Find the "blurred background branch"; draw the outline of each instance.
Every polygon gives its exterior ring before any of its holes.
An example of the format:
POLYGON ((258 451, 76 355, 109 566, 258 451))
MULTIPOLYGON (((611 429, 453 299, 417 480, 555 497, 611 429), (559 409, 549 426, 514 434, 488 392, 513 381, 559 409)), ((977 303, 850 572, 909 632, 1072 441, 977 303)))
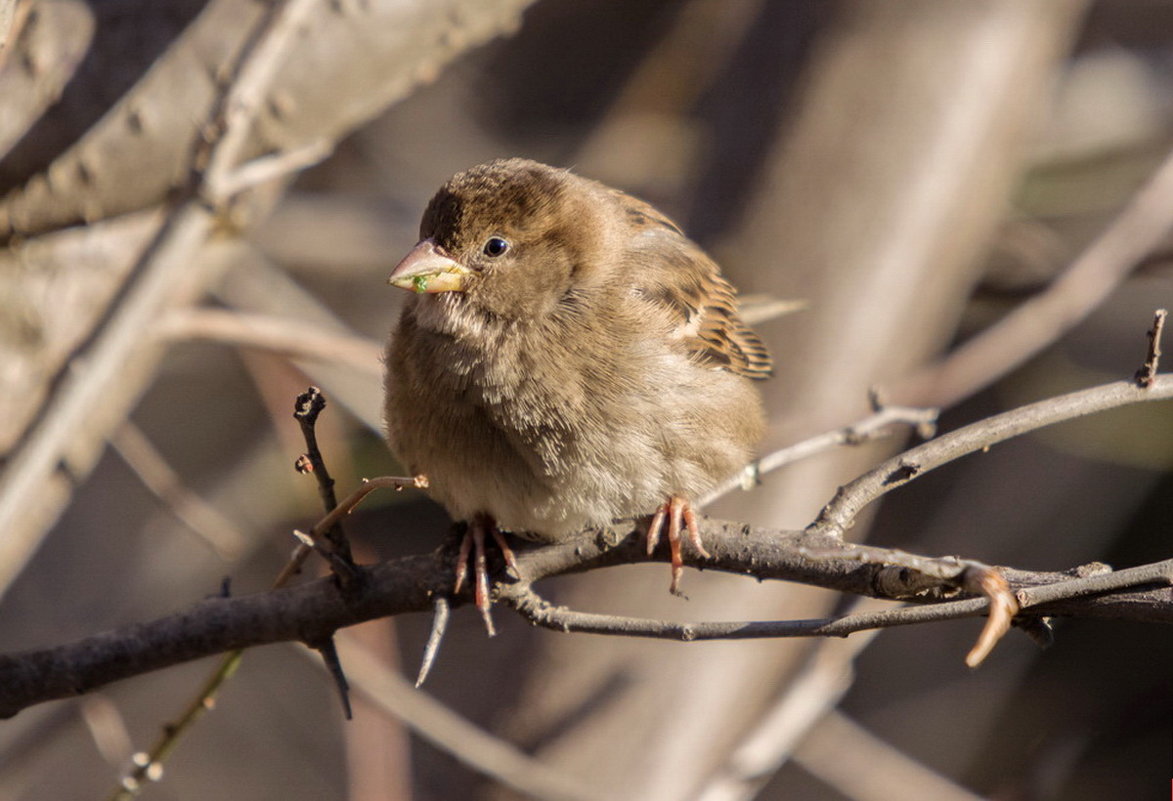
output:
MULTIPOLYGON (((773 429, 763 454, 864 418, 872 385, 899 403, 910 380, 1017 319, 1031 324, 1130 213, 1173 145, 1173 8, 1163 0, 797 0, 649 0, 639 3, 502 0, 380 0, 307 3, 291 49, 253 98, 232 180, 212 196, 241 191, 171 249, 169 271, 151 271, 145 251, 175 219, 182 188, 201 178, 191 154, 219 141, 212 106, 233 90, 235 65, 286 5, 224 0, 20 0, 0 3, 0 454, 0 650, 28 650, 162 615, 218 589, 226 573, 241 593, 266 586, 289 553, 288 531, 315 517, 314 490, 287 468, 301 449, 287 401, 312 382, 338 403, 317 433, 339 483, 396 471, 381 441, 378 347, 397 311, 381 282, 414 240, 420 211, 435 186, 454 171, 497 156, 522 155, 567 166, 645 197, 683 223, 741 289, 806 301, 806 311, 760 325, 780 365, 769 387, 773 429), (37 460, 32 449, 86 381, 92 384, 37 460), (232 538, 191 536, 210 527, 232 538)), ((885 788, 1023 799, 1141 797, 1163 783, 1173 706, 1170 638, 1142 627, 1070 622, 1047 652, 1010 636, 976 674, 959 663, 979 623, 895 629, 867 641, 678 644, 568 637, 511 624, 489 643, 474 618, 458 611, 428 687, 476 725, 595 795, 676 801, 693 797, 860 799, 885 788), (819 685, 810 708, 796 709, 795 689, 819 685), (838 749, 868 760, 827 760, 838 749)), ((1145 404, 1040 431, 920 478, 859 518, 849 535, 877 546, 1055 570, 1100 559, 1122 567, 1166 560, 1173 439, 1166 404, 1145 404)), ((543 793, 457 767, 450 755, 378 713, 377 736, 342 728, 330 686, 283 649, 258 649, 165 777, 175 797, 512 798, 543 793)), ((1173 294, 1168 226, 1157 221, 1114 251, 1113 278, 1032 346, 1034 355, 949 391, 939 426, 947 432, 1015 406, 1130 375, 1138 362, 1140 329, 1173 294)), ((91 797, 114 779, 126 739, 149 742, 207 672, 197 663, 109 687, 106 712, 67 703, 30 709, 0 728, 0 796, 24 799, 91 797)), ((690 571, 687 603, 664 593, 660 571, 635 565, 555 579, 542 595, 577 609, 679 620, 818 619, 843 611, 834 592, 690 571)), ((903 447, 895 436, 788 465, 714 513, 775 530, 803 525, 837 486, 903 447)), ((402 495, 355 513, 348 529, 367 562, 429 551, 448 524, 432 505, 402 495)), ((366 624, 385 653, 418 654, 429 631, 424 615, 366 624)))

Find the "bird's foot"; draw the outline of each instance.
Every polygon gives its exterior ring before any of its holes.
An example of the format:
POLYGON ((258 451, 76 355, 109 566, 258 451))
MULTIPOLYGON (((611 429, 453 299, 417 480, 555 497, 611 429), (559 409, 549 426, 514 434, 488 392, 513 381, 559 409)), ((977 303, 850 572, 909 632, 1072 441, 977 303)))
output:
POLYGON ((490 615, 490 595, 491 585, 488 572, 485 545, 485 533, 490 533, 502 552, 506 565, 517 573, 518 567, 515 556, 492 517, 485 515, 477 515, 470 521, 462 539, 455 568, 454 594, 459 593, 468 575, 468 566, 470 553, 473 558, 474 592, 475 605, 481 614, 489 636, 495 636, 496 632, 490 615))
POLYGON ((672 496, 657 510, 648 527, 646 536, 648 556, 652 554, 660 539, 662 532, 666 525, 671 555, 671 566, 672 574, 670 592, 675 595, 681 595, 679 585, 683 572, 682 545, 681 533, 683 528, 687 529, 689 541, 698 553, 708 559, 710 555, 703 546, 697 522, 696 514, 688 500, 677 496, 672 496))

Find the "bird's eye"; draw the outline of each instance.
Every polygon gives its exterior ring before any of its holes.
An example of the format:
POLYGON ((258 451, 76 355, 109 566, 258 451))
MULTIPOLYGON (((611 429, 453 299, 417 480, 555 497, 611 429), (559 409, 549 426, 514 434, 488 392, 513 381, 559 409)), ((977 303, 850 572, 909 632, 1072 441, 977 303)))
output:
POLYGON ((489 257, 498 257, 507 252, 510 246, 506 240, 500 237, 491 237, 486 242, 482 251, 489 257))

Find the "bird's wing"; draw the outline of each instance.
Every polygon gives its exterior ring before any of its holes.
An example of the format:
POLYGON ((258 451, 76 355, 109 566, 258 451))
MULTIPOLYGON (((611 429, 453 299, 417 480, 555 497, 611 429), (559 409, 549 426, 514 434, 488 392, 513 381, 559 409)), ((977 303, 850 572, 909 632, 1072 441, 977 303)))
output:
POLYGON ((717 265, 668 218, 646 203, 616 192, 624 207, 631 230, 629 267, 639 297, 670 316, 677 336, 691 358, 699 364, 727 370, 754 379, 764 379, 772 374, 772 359, 764 343, 739 317, 735 289, 721 274, 717 265))

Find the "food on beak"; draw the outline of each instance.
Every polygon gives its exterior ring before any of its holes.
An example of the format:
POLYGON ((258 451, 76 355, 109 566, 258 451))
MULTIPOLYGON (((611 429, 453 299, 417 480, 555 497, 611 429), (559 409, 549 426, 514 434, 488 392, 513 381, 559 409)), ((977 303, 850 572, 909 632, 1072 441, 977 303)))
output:
POLYGON ((388 280, 391 285, 419 293, 459 292, 464 290, 466 280, 472 271, 452 259, 431 239, 424 239, 416 245, 410 253, 402 259, 392 272, 388 280))

